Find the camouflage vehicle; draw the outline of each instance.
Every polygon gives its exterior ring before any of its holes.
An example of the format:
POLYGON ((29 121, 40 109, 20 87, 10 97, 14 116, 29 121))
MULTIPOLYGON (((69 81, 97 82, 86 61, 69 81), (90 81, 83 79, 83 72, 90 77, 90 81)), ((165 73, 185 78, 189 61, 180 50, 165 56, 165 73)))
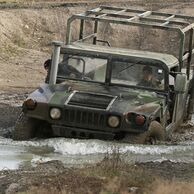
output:
POLYGON ((18 140, 23 140, 32 138, 41 132, 44 135, 59 137, 57 136, 80 138, 117 139, 136 136, 140 138, 143 142, 157 140, 162 140, 172 131, 186 119, 189 119, 193 111, 194 87, 193 71, 191 64, 193 51, 193 31, 194 23, 184 20, 194 21, 194 17, 157 12, 136 10, 101 6, 103 7, 87 11, 83 14, 74 15, 68 20, 67 29, 66 45, 60 42, 53 42, 54 47, 52 55, 51 66, 49 64, 47 80, 24 101, 22 113, 18 119, 13 134, 13 139, 18 140), (174 31, 178 33, 180 40, 178 58, 170 54, 111 47, 106 40, 98 40, 98 26, 99 22, 105 22, 111 24, 118 24, 160 29, 170 31, 174 31), (80 21, 80 30, 78 40, 71 42, 71 25, 76 20, 80 21), (83 36, 84 25, 86 21, 93 22, 93 33, 87 36, 83 36), (185 53, 185 41, 186 35, 189 35, 189 48, 185 53), (143 72, 148 77, 151 83, 147 84, 148 80, 144 79, 143 72), (152 18, 152 16, 161 16, 166 18, 164 19, 152 18), (104 43, 109 46, 98 45, 98 42, 104 43), (132 12, 135 16, 131 16, 126 14, 132 12), (90 43, 84 42, 91 39, 90 43))

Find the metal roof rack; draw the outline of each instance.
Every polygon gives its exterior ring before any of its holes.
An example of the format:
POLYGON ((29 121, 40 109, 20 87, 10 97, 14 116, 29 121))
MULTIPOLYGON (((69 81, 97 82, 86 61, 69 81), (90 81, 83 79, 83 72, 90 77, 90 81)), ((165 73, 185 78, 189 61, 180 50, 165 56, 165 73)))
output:
POLYGON ((183 61, 186 60, 188 61, 188 65, 190 66, 193 52, 194 54, 193 43, 194 21, 194 17, 179 14, 167 13, 152 11, 146 11, 134 9, 124 8, 105 6, 98 7, 98 8, 86 11, 85 13, 73 15, 68 21, 67 26, 67 31, 66 44, 71 44, 71 24, 74 20, 79 19, 80 21, 80 32, 78 42, 89 38, 93 38, 93 44, 96 44, 98 26, 98 22, 107 22, 117 24, 145 27, 164 30, 175 31, 179 34, 180 39, 179 54, 179 64, 180 64, 179 68, 181 69, 183 65, 183 61), (94 33, 87 37, 83 37, 84 20, 94 21, 94 33), (188 52, 185 53, 184 49, 186 33, 189 33, 189 45, 188 52))

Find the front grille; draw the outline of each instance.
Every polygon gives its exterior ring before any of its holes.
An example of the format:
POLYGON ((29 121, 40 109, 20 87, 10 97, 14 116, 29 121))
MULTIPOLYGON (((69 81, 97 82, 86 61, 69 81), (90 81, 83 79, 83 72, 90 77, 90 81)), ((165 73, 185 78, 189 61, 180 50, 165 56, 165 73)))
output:
POLYGON ((94 108, 106 110, 109 105, 114 98, 113 96, 109 96, 105 95, 91 93, 77 92, 75 92, 67 104, 70 105, 79 106, 83 107, 94 108))
POLYGON ((100 113, 92 112, 83 110, 65 109, 64 112, 64 120, 65 122, 70 124, 74 126, 79 126, 77 127, 83 126, 87 128, 87 126, 90 127, 97 128, 105 126, 105 120, 106 122, 105 115, 104 115, 100 113))

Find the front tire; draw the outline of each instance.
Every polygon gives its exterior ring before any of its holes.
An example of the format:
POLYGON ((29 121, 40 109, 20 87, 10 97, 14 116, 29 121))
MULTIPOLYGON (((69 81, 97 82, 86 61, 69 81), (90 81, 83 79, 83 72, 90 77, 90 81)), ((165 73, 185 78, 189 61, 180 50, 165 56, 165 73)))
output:
POLYGON ((154 144, 158 141, 164 141, 165 139, 165 131, 161 124, 160 123, 156 121, 152 121, 149 126, 148 131, 145 132, 138 137, 138 142, 144 144, 154 144))
POLYGON ((15 140, 28 140, 34 137, 35 132, 36 122, 34 119, 30 118, 29 118, 22 112, 19 116, 16 122, 14 130, 12 134, 12 139, 15 140))
POLYGON ((165 131, 161 124, 160 123, 156 121, 152 121, 150 124, 147 134, 147 138, 146 136, 147 143, 148 142, 152 144, 155 144, 156 141, 164 141, 165 139, 165 131))

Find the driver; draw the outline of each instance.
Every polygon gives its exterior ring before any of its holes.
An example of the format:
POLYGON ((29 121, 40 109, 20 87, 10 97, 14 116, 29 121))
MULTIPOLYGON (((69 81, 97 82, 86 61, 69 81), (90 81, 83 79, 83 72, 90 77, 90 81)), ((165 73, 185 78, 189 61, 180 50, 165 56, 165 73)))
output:
POLYGON ((136 85, 141 86, 153 88, 157 88, 157 80, 154 78, 153 73, 152 67, 148 66, 144 66, 142 72, 142 77, 141 81, 136 85))

